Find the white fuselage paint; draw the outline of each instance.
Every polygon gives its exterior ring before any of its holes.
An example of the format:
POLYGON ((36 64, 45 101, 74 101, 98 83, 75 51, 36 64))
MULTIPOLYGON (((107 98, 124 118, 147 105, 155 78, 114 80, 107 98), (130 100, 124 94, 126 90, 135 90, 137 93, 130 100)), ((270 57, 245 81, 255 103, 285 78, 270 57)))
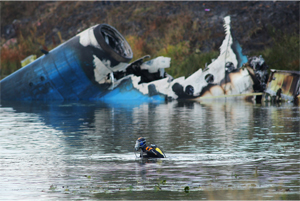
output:
MULTIPOLYGON (((99 84, 108 83, 113 83, 114 81, 115 80, 111 80, 112 76, 106 76, 110 73, 123 70, 127 68, 125 67, 129 64, 120 62, 119 64, 115 66, 111 66, 111 61, 109 60, 101 60, 95 55, 93 55, 94 61, 93 59, 94 69, 94 75, 95 79, 99 84)), ((102 49, 94 35, 94 30, 97 25, 94 26, 78 34, 79 38, 79 42, 82 46, 86 47, 90 45, 101 50, 103 50, 102 49)))
POLYGON ((82 46, 87 47, 89 45, 90 45, 96 48, 101 49, 102 49, 96 39, 94 34, 94 30, 97 25, 94 26, 89 28, 82 32, 77 35, 77 36, 81 37, 79 38, 79 42, 82 46))
MULTIPOLYGON (((180 77, 171 81, 167 78, 157 80, 147 83, 140 83, 141 77, 133 75, 129 75, 124 77, 119 80, 112 80, 114 76, 106 76, 110 73, 124 70, 128 66, 127 63, 120 63, 112 68, 110 60, 104 60, 102 61, 94 55, 94 72, 95 78, 98 83, 112 83, 110 90, 112 90, 117 87, 122 80, 127 79, 131 79, 132 81, 133 87, 145 95, 149 94, 148 86, 153 84, 158 92, 174 99, 178 99, 178 97, 171 88, 176 83, 181 84, 185 90, 186 86, 191 85, 194 89, 194 96, 199 96, 203 88, 208 85, 208 84, 205 78, 210 73, 213 77, 213 82, 210 84, 215 84, 215 86, 211 87, 209 91, 205 92, 202 96, 215 96, 227 94, 237 94, 253 92, 253 81, 249 75, 248 71, 245 69, 241 69, 238 72, 229 74, 230 82, 220 85, 225 76, 225 64, 230 61, 236 69, 238 64, 237 58, 231 47, 233 42, 230 29, 230 17, 228 16, 224 18, 224 26, 226 35, 220 48, 220 55, 203 71, 200 69, 187 78, 183 77, 180 77)), ((164 72, 164 68, 168 68, 170 65, 171 58, 165 57, 158 57, 149 61, 145 62, 141 65, 141 69, 147 70, 151 73, 155 73, 159 71, 164 72)), ((80 38, 80 44, 84 46, 92 45, 93 47, 101 49, 94 35, 94 26, 79 34, 80 38)))
MULTIPOLYGON (((217 59, 215 59, 212 63, 208 65, 207 70, 203 72, 199 70, 194 74, 197 74, 197 76, 193 77, 192 81, 194 81, 193 85, 191 80, 187 79, 188 80, 189 80, 184 86, 191 85, 194 87, 194 96, 199 96, 201 91, 202 91, 203 87, 207 86, 208 83, 205 79, 206 75, 210 74, 213 75, 214 80, 211 84, 220 84, 220 82, 225 76, 225 64, 228 62, 232 62, 236 69, 238 62, 236 56, 233 51, 231 47, 233 41, 230 30, 230 17, 228 16, 224 18, 225 23, 224 26, 226 34, 225 38, 220 48, 220 54, 217 59)), ((191 77, 195 75, 190 76, 191 77)))
POLYGON ((157 71, 165 68, 169 68, 170 66, 171 58, 167 57, 160 56, 156 58, 149 61, 145 62, 141 65, 141 69, 150 71, 148 72, 150 73, 154 73, 159 72, 157 71))
MULTIPOLYGON (((175 99, 177 98, 177 95, 173 92, 172 87, 175 83, 179 83, 184 88, 189 85, 193 86, 194 90, 194 96, 199 96, 203 88, 208 85, 207 81, 205 79, 206 75, 210 74, 213 75, 214 80, 211 84, 217 84, 217 87, 212 87, 210 92, 202 94, 206 96, 208 95, 213 96, 224 95, 224 93, 234 94, 238 94, 252 92, 253 90, 252 86, 253 82, 247 70, 241 70, 237 73, 230 74, 231 82, 223 86, 220 86, 220 81, 224 79, 225 75, 225 64, 228 62, 232 62, 235 68, 237 68, 238 62, 236 56, 233 51, 231 47, 233 40, 231 35, 230 26, 230 17, 228 16, 224 18, 225 23, 224 24, 226 35, 220 48, 220 54, 207 68, 207 70, 203 72, 201 68, 186 79, 182 77, 175 79, 171 82, 166 79, 157 80, 149 83, 137 84, 141 80, 138 78, 132 78, 134 87, 144 94, 148 94, 148 85, 152 84, 155 85, 157 91, 175 99)), ((146 62, 141 66, 145 69, 150 69, 154 72, 158 71, 159 67, 155 67, 155 62, 151 62, 151 68, 146 62)))

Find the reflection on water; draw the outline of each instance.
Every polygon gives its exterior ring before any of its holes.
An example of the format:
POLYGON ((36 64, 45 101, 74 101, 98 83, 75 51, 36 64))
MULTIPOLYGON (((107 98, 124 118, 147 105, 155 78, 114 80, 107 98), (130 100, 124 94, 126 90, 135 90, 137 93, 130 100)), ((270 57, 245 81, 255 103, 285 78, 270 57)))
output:
POLYGON ((0 109, 0 190, 1 200, 40 199, 54 200, 120 198, 135 199, 169 199, 298 199, 300 186, 299 159, 299 134, 300 108, 289 104, 279 106, 269 105, 257 105, 241 101, 202 103, 176 101, 164 104, 141 104, 129 103, 110 104, 98 102, 2 102, 0 109), (141 136, 146 137, 148 143, 154 143, 160 146, 168 156, 164 159, 143 161, 137 158, 133 150, 136 139, 141 136), (183 191, 187 185, 189 194, 183 191))

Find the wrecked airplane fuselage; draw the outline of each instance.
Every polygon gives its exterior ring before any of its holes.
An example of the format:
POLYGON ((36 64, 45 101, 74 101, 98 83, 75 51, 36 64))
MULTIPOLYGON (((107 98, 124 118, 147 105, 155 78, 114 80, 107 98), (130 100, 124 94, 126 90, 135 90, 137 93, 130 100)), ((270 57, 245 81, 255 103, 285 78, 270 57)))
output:
POLYGON ((164 94, 169 99, 186 99, 199 100, 207 98, 221 98, 239 95, 240 97, 252 96, 256 94, 261 94, 265 88, 267 71, 268 68, 261 57, 254 57, 249 59, 242 54, 242 50, 238 42, 234 40, 231 35, 230 24, 230 16, 224 18, 225 23, 224 26, 226 32, 226 36, 220 48, 220 54, 218 58, 212 61, 204 70, 200 69, 187 78, 181 77, 171 80, 169 74, 163 78, 139 85, 139 77, 137 81, 133 79, 133 86, 145 95, 150 95, 149 87, 159 94, 164 94))
POLYGON ((133 55, 130 46, 119 32, 109 25, 101 24, 90 28, 81 33, 29 64, 1 80, 1 100, 69 100, 92 99, 96 99, 103 96, 111 85, 104 81, 108 79, 107 75, 119 70, 126 68, 133 55))
POLYGON ((114 28, 105 24, 97 25, 86 30, 29 64, 0 81, 2 100, 93 100, 116 101, 130 100, 145 101, 163 101, 167 99, 197 99, 228 95, 239 95, 262 91, 266 82, 258 77, 265 74, 266 69, 257 69, 255 63, 248 62, 247 57, 242 54, 240 44, 232 39, 230 28, 230 17, 225 17, 225 26, 226 36, 220 48, 220 56, 204 69, 200 69, 187 78, 181 77, 174 79, 163 70, 170 67, 171 58, 159 57, 145 62, 146 56, 128 64, 133 55, 130 46, 121 34, 114 28))
POLYGON ((282 101, 299 102, 300 100, 300 72, 298 71, 291 71, 277 70, 271 69, 270 77, 269 78, 267 83, 267 87, 265 91, 265 101, 277 102, 282 101))

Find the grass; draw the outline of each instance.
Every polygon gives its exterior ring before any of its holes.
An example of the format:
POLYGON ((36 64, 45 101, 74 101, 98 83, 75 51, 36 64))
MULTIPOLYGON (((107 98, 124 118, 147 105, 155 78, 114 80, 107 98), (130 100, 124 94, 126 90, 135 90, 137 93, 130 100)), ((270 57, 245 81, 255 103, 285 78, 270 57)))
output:
MULTIPOLYGON (((171 42, 167 43, 165 39, 157 40, 149 39, 149 41, 142 37, 131 35, 127 35, 126 39, 129 43, 134 53, 134 60, 148 54, 153 58, 160 56, 171 57, 171 67, 165 70, 175 78, 182 76, 187 77, 196 71, 200 68, 204 68, 206 63, 211 63, 211 60, 218 57, 220 51, 199 52, 199 49, 190 48, 190 41, 183 41, 173 44, 171 42)), ((282 35, 279 37, 273 38, 274 42, 273 47, 269 47, 262 51, 251 52, 251 55, 262 55, 269 67, 273 69, 290 70, 299 71, 299 38, 295 35, 282 35)), ((37 38, 33 29, 30 35, 25 38, 21 33, 17 39, 17 44, 7 47, 2 47, 1 52, 1 77, 8 75, 22 67, 20 62, 26 57, 32 54, 39 56, 41 56, 40 47, 45 47, 45 34, 37 38)), ((47 49, 50 50, 60 43, 56 44, 53 44, 47 49)), ((62 42, 60 34, 58 35, 58 36, 62 42)), ((170 36, 166 35, 167 39, 170 36)))
MULTIPOLYGON (((200 68, 204 68, 206 63, 210 63, 212 59, 217 58, 219 54, 219 51, 201 52, 197 49, 190 47, 190 41, 181 41, 179 35, 181 35, 180 31, 176 30, 174 32, 166 33, 165 38, 159 39, 159 40, 151 38, 141 37, 133 35, 127 35, 126 39, 129 43, 134 53, 134 60, 148 54, 153 58, 160 56, 171 57, 171 67, 165 71, 175 78, 181 76, 187 77, 196 71, 200 68), (166 38, 173 38, 179 37, 177 40, 166 40, 166 38), (180 41, 176 43, 173 41, 180 41)), ((290 70, 299 71, 299 38, 296 34, 292 35, 285 35, 282 33, 273 36, 273 47, 268 47, 261 51, 251 52, 251 55, 262 55, 268 66, 272 69, 290 70)), ((17 37, 17 43, 7 47, 2 47, 1 52, 1 77, 8 75, 17 70, 21 67, 20 61, 32 54, 39 56, 41 55, 40 48, 45 46, 45 35, 40 36, 36 36, 36 31, 33 27, 28 36, 24 37, 22 33, 17 37)), ((47 48, 49 50, 53 48, 62 41, 60 33, 57 34, 59 40, 58 44, 54 43, 47 48)))
POLYGON ((262 55, 265 60, 267 65, 272 69, 284 70, 299 71, 300 71, 300 65, 299 61, 300 57, 299 40, 299 35, 295 34, 285 34, 279 31, 277 31, 277 33, 272 35, 273 45, 272 47, 268 47, 261 51, 252 52, 251 54, 254 55, 262 55))
MULTIPOLYGON (((177 3, 167 2, 142 2, 130 3, 120 2, 118 6, 109 7, 96 14, 92 13, 88 19, 82 20, 85 16, 83 13, 80 18, 73 19, 82 30, 98 23, 107 23, 113 26, 123 34, 133 50, 134 56, 133 60, 137 59, 145 55, 149 55, 153 58, 160 56, 171 57, 171 67, 165 70, 175 78, 182 76, 187 77, 200 68, 204 68, 206 63, 210 63, 212 59, 219 55, 218 44, 212 45, 207 45, 207 40, 210 43, 215 43, 214 38, 218 38, 222 37, 219 32, 213 33, 218 27, 210 27, 208 21, 202 22, 198 19, 194 19, 192 15, 186 7, 180 7, 177 12, 166 15, 161 13, 156 9, 165 10, 169 10, 170 6, 177 7, 177 3), (126 5, 126 9, 122 8, 126 5), (202 52, 200 50, 207 49, 202 52)), ((63 42, 62 38, 67 39, 67 31, 62 32, 65 28, 70 31, 73 37, 77 32, 78 28, 72 26, 69 19, 72 13, 81 13, 80 9, 93 9, 93 3, 74 2, 75 5, 64 2, 50 3, 34 2, 34 5, 44 12, 43 15, 39 15, 37 19, 27 24, 20 29, 16 38, 17 43, 8 47, 1 47, 1 62, 0 73, 1 77, 7 76, 21 67, 20 61, 33 53, 38 57, 42 54, 39 49, 42 47, 50 50, 63 42), (52 31, 58 27, 56 33, 52 31)), ((267 31, 273 42, 272 46, 258 51, 253 51, 247 56, 262 55, 266 61, 267 65, 272 69, 293 70, 299 71, 299 36, 295 33, 284 33, 272 27, 267 31)), ((26 17, 35 15, 35 11, 31 7, 30 2, 25 3, 3 2, 1 4, 2 15, 6 19, 15 19, 11 11, 15 9, 21 10, 25 8, 24 13, 18 13, 18 18, 26 17)), ((209 19, 206 14, 204 19, 209 19)), ((1 41, 2 45, 7 41, 1 41)), ((253 30, 258 34, 258 30, 253 30)))
POLYGON ((15 43, 13 42, 8 45, 3 45, 1 49, 1 59, 0 74, 0 78, 2 78, 8 75, 21 68, 21 61, 25 58, 30 55, 35 55, 38 57, 42 55, 41 48, 48 50, 50 50, 57 46, 62 41, 61 36, 59 31, 56 36, 60 39, 57 45, 54 41, 50 46, 49 44, 48 48, 45 44, 46 44, 45 38, 45 34, 44 34, 40 36, 37 35, 37 30, 35 26, 33 26, 28 30, 29 32, 25 37, 22 32, 19 33, 17 37, 13 40, 10 41, 15 41, 15 43))

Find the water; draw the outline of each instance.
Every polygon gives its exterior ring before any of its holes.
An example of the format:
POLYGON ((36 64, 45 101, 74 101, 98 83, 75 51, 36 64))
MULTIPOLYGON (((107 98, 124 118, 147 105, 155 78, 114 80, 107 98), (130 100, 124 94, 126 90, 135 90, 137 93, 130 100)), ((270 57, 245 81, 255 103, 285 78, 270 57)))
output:
POLYGON ((166 104, 148 104, 130 103, 109 104, 97 102, 52 102, 48 103, 38 102, 1 102, 0 112, 0 200, 86 200, 109 199, 211 199, 299 199, 300 182, 299 137, 300 108, 291 104, 273 105, 259 105, 242 101, 213 102, 207 103, 181 102, 174 101, 166 104), (146 137, 147 142, 158 144, 164 151, 168 158, 153 160, 142 160, 136 157, 133 147, 136 139, 141 136, 146 137))

